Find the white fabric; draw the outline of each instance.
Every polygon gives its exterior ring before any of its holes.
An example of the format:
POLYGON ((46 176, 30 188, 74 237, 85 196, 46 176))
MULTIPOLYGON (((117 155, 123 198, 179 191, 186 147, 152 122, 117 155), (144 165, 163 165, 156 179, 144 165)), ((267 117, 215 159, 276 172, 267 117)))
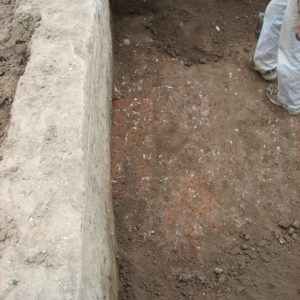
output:
POLYGON ((293 111, 300 109, 300 42, 296 38, 296 28, 297 24, 300 20, 300 16, 298 9, 297 0, 272 0, 267 7, 265 14, 264 23, 257 46, 254 58, 255 65, 262 73, 277 68, 278 77, 279 99, 280 102, 285 105, 288 110, 293 111))

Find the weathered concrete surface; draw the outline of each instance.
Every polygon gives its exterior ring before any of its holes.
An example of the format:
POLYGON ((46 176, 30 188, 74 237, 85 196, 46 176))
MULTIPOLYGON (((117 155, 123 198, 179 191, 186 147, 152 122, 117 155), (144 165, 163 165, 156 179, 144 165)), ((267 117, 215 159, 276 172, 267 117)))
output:
POLYGON ((108 0, 20 0, 18 12, 30 12, 41 16, 41 21, 34 34, 31 49, 31 57, 24 75, 20 80, 12 112, 11 124, 3 153, 4 157, 0 168, 0 220, 1 224, 0 239, 0 299, 117 299, 117 281, 115 269, 114 250, 113 219, 111 204, 110 175, 110 101, 111 71, 111 44, 108 0))

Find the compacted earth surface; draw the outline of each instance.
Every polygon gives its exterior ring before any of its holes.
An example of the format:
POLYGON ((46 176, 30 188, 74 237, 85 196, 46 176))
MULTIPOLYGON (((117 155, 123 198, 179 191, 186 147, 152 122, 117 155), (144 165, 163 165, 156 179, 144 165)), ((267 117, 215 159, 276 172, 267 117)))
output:
POLYGON ((292 117, 266 100, 265 91, 267 83, 248 68, 248 57, 255 47, 254 33, 259 12, 264 10, 269 1, 261 0, 113 0, 112 4, 114 43, 113 148, 112 156, 113 192, 118 247, 117 256, 120 279, 120 300, 228 299, 291 300, 300 299, 300 127, 300 117, 292 117))
POLYGON ((0 145, 5 139, 10 118, 10 111, 19 78, 23 73, 25 69, 29 54, 29 43, 34 30, 35 23, 31 15, 23 14, 16 15, 17 4, 17 0, 0 0, 0 145))

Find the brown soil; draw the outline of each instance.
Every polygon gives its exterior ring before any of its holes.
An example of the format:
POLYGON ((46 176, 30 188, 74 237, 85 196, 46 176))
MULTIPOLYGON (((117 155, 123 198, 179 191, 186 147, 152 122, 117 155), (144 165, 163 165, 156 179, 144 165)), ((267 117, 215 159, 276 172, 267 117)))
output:
POLYGON ((33 33, 35 25, 35 22, 32 16, 24 14, 19 14, 17 17, 15 13, 16 9, 16 0, 0 0, 0 145, 1 145, 6 136, 8 125, 9 124, 11 107, 19 78, 24 72, 29 54, 28 48, 28 44, 33 33))
POLYGON ((247 67, 248 52, 255 47, 254 34, 258 12, 263 10, 268 1, 228 0, 224 1, 212 0, 135 1, 115 0, 113 4, 114 11, 115 91, 113 106, 113 193, 116 221, 118 252, 117 256, 120 276, 120 299, 152 300, 157 299, 246 299, 273 300, 300 299, 300 174, 299 143, 300 118, 291 117, 266 99, 264 91, 267 84, 247 67))

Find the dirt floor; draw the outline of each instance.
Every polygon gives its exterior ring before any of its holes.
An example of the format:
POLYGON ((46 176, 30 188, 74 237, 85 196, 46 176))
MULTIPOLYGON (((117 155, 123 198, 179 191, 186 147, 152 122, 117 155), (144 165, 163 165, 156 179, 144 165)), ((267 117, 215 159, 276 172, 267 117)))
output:
POLYGON ((30 39, 33 33, 35 26, 35 20, 29 15, 20 15, 16 16, 15 12, 17 7, 16 0, 0 0, 0 145, 5 139, 10 118, 11 107, 19 78, 24 72, 29 54, 28 48, 30 39))
POLYGON ((230 299, 289 300, 300 299, 300 143, 299 138, 300 118, 292 117, 267 101, 264 90, 268 84, 246 66, 248 56, 255 46, 254 32, 258 13, 264 10, 268 0, 172 0, 167 1, 115 0, 112 4, 114 15, 114 60, 113 139, 113 195, 116 220, 120 282, 120 299, 140 300, 169 299, 230 299))

